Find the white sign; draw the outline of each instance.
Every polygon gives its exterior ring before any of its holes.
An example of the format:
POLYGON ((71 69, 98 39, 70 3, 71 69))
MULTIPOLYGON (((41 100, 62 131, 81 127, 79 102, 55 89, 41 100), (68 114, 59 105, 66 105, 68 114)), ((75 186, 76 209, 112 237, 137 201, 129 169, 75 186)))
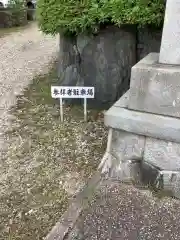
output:
POLYGON ((87 98, 94 98, 95 93, 94 88, 95 87, 83 87, 77 86, 79 87, 60 86, 51 86, 51 94, 52 98, 60 99, 60 113, 61 121, 63 121, 63 104, 62 99, 65 98, 83 98, 84 100, 84 120, 87 121, 87 98))
POLYGON ((51 86, 51 92, 52 98, 94 98, 94 87, 78 87, 60 86, 51 86))

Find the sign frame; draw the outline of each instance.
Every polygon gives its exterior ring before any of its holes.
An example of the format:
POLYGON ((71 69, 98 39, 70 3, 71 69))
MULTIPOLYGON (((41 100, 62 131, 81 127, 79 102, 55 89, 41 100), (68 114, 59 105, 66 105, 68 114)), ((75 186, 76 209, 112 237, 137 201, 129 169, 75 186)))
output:
POLYGON ((87 99, 93 99, 95 95, 95 88, 91 86, 92 87, 76 86, 51 86, 51 94, 52 98, 59 99, 60 103, 60 118, 62 123, 63 121, 63 98, 66 99, 74 98, 75 99, 84 99, 84 121, 87 121, 87 99))

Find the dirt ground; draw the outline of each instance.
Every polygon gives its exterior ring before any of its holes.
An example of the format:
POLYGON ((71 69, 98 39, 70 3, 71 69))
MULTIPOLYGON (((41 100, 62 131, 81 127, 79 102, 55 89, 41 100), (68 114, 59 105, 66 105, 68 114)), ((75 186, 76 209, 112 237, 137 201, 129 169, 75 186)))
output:
POLYGON ((5 148, 0 161, 0 240, 36 240, 43 239, 60 217, 67 207, 69 199, 73 197, 80 189, 97 168, 106 147, 107 130, 104 126, 103 121, 103 113, 96 110, 90 110, 88 123, 83 121, 83 110, 82 106, 64 106, 64 115, 65 119, 63 123, 60 122, 59 111, 59 105, 57 101, 51 98, 50 91, 50 86, 56 79, 56 68, 53 67, 49 74, 34 79, 33 83, 18 99, 16 106, 11 109, 12 123, 5 135, 6 141, 4 144, 5 148))

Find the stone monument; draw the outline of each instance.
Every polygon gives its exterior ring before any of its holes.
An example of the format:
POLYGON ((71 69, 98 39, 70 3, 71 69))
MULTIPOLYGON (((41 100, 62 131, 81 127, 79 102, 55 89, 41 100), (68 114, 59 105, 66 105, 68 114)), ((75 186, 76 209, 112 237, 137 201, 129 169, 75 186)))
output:
POLYGON ((162 39, 161 44, 160 53, 151 53, 132 67, 131 75, 130 88, 105 114, 105 125, 109 127, 109 133, 107 149, 99 167, 101 171, 111 177, 125 181, 139 182, 166 190, 176 197, 180 199, 180 0, 167 0, 162 39))

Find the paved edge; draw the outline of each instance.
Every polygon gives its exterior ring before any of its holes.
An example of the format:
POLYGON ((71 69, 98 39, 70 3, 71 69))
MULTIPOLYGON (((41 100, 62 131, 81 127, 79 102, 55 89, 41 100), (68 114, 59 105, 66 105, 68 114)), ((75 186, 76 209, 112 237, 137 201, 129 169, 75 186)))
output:
POLYGON ((63 240, 72 229, 77 220, 81 213, 86 207, 88 203, 92 198, 96 188, 97 188, 102 180, 102 176, 100 172, 96 172, 88 182, 81 192, 78 193, 75 199, 71 201, 67 210, 62 216, 60 219, 45 238, 44 240, 63 240))

